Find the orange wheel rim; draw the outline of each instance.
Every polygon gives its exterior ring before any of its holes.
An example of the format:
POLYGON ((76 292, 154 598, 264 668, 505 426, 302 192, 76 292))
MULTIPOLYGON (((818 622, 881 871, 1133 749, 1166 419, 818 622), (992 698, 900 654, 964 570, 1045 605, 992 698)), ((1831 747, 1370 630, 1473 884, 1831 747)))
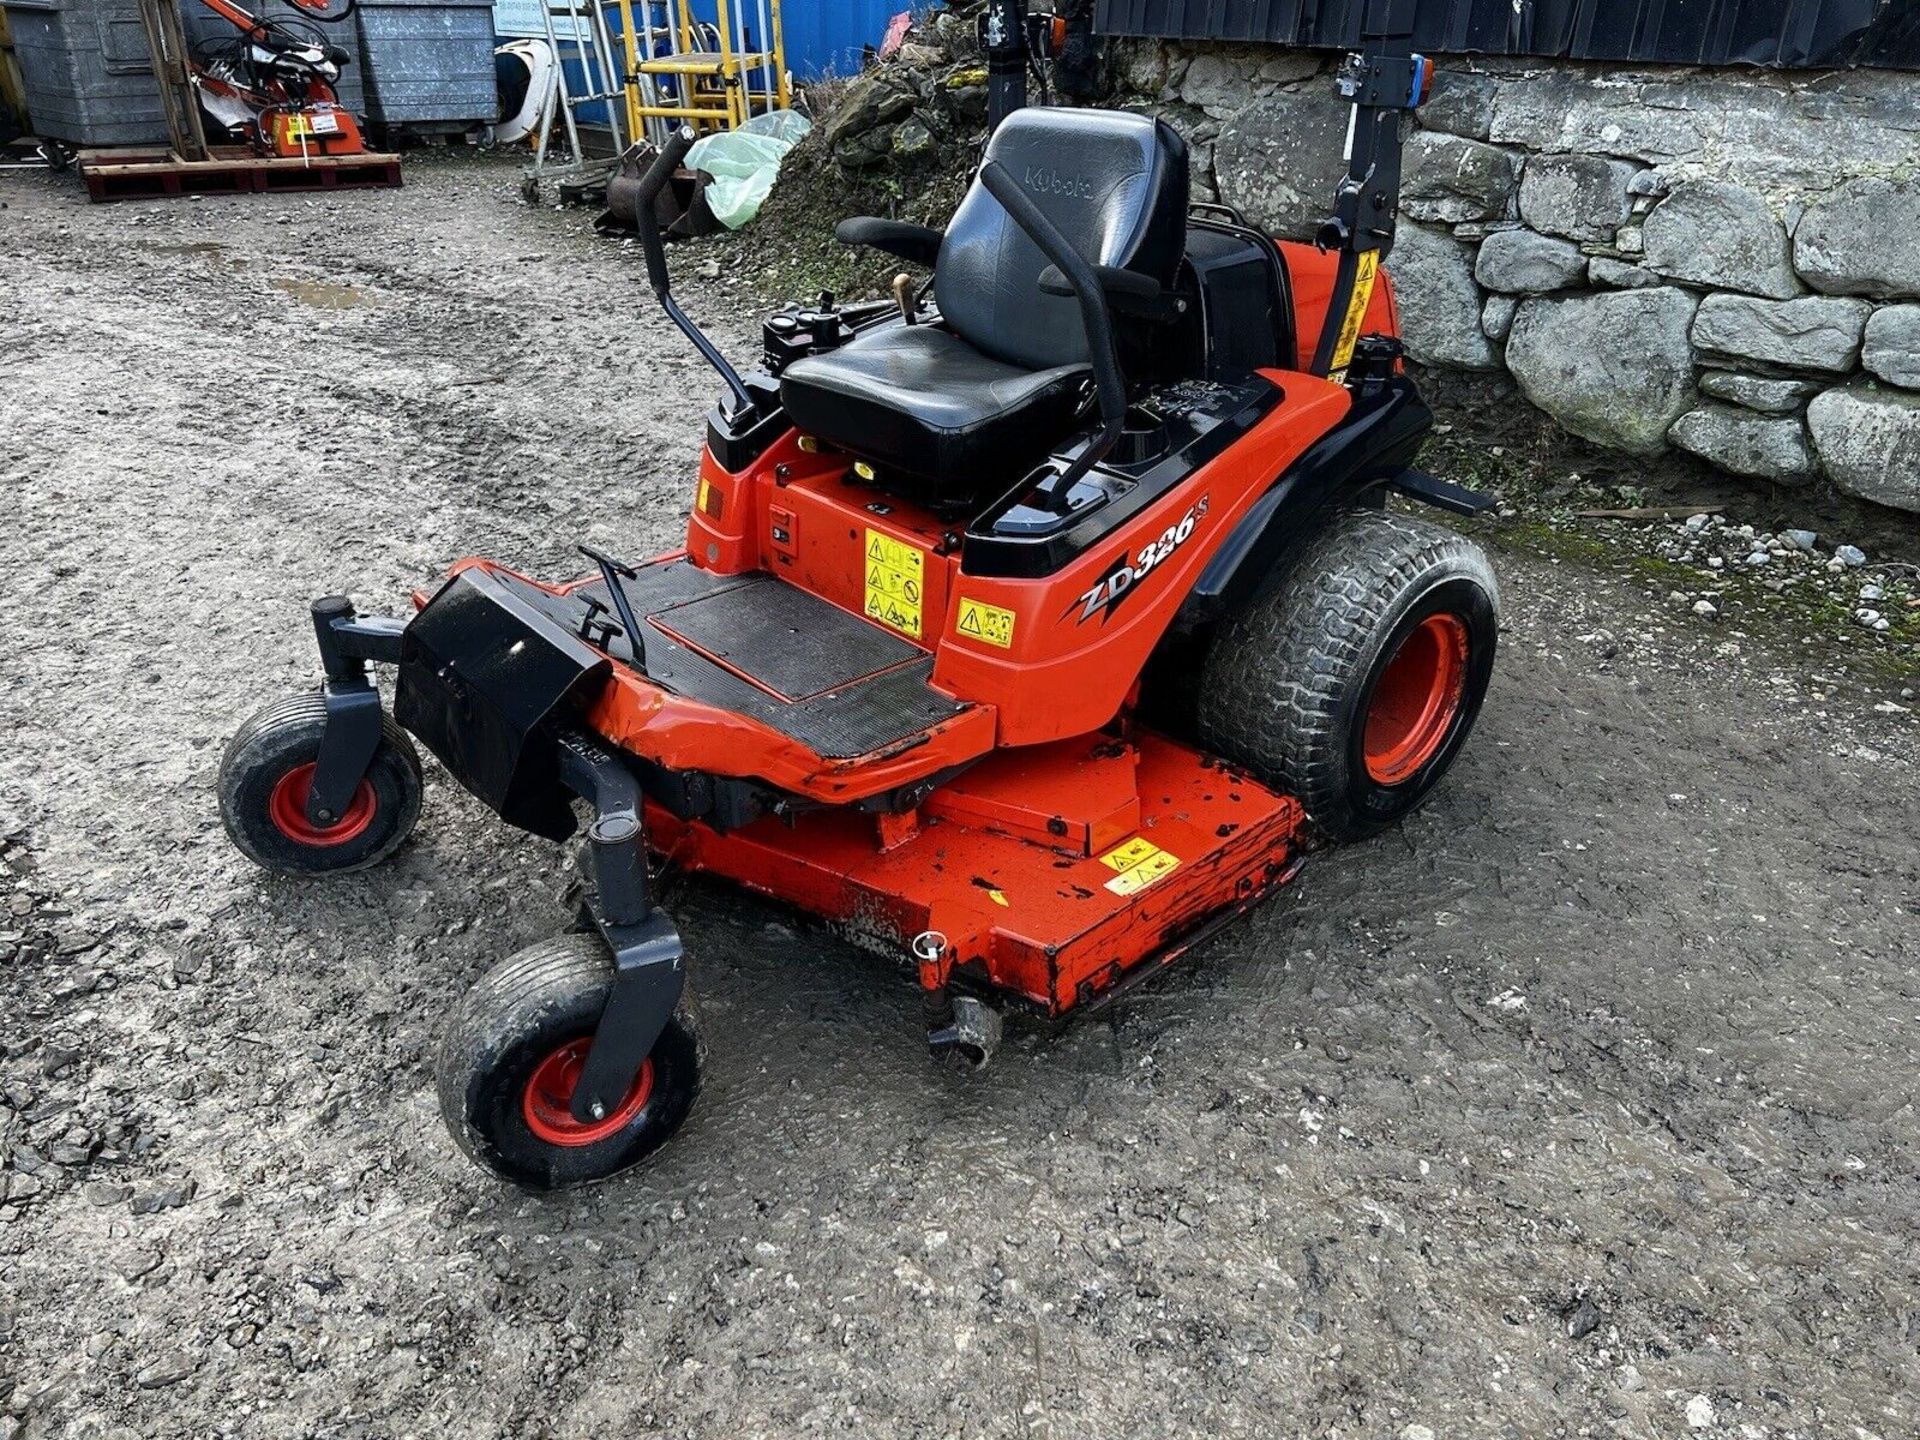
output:
POLYGON ((374 819, 379 804, 373 786, 365 778, 359 782, 345 814, 334 824, 323 827, 312 824, 307 818, 306 807, 317 768, 312 762, 291 769, 277 781, 268 799, 269 818, 276 828, 289 839, 309 847, 331 847, 347 843, 365 832, 374 819))
POLYGON ((571 1113, 571 1103, 591 1045, 591 1037, 582 1037, 559 1046, 537 1066, 523 1090, 522 1115, 535 1137, 562 1148, 590 1145, 613 1136, 632 1123, 649 1101, 655 1076, 651 1059, 645 1059, 622 1101, 600 1121, 580 1122, 571 1113))
POLYGON ((1464 696, 1470 635, 1466 624, 1458 615, 1443 612, 1428 617, 1402 640, 1376 682, 1366 715, 1363 743, 1367 776, 1378 785, 1395 785, 1406 781, 1432 760, 1452 733, 1464 696))

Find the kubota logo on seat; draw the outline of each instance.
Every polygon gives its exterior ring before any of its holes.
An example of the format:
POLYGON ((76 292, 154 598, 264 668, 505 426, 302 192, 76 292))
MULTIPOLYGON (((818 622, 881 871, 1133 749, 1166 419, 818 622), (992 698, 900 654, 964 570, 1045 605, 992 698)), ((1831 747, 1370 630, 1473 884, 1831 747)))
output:
POLYGON ((1082 176, 1065 173, 1051 167, 1028 166, 1024 169, 1022 182, 1025 187, 1042 195, 1066 195, 1081 198, 1091 198, 1095 192, 1093 185, 1082 176))

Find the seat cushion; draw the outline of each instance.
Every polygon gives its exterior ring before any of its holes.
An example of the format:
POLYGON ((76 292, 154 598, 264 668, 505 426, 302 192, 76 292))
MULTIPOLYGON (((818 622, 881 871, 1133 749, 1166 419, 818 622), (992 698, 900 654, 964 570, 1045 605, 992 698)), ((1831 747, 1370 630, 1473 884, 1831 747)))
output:
POLYGON ((989 358, 949 332, 932 326, 895 324, 862 334, 839 349, 793 362, 781 375, 781 402, 798 428, 872 463, 888 477, 916 476, 929 499, 956 504, 1006 490, 1067 434, 1085 394, 1089 368, 1078 363, 1030 371, 989 358))

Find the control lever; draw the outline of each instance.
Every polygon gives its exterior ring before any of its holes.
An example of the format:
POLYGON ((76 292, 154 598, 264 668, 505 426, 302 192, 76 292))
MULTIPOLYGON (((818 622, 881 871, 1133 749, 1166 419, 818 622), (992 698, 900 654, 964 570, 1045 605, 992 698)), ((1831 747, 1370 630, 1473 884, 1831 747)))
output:
POLYGON ((726 383, 736 404, 736 414, 746 414, 754 409, 754 400, 737 372, 700 328, 685 314, 672 295, 663 234, 658 218, 655 202, 696 141, 692 128, 684 125, 675 132, 641 180, 635 201, 635 210, 650 283, 664 311, 726 383))
POLYGON ((894 298, 905 324, 910 326, 916 323, 917 300, 915 283, 912 276, 906 272, 900 272, 894 277, 891 287, 894 298))
POLYGON ((595 563, 608 589, 610 598, 629 642, 633 666, 643 675, 647 673, 644 639, 622 583, 622 579, 637 579, 637 570, 589 546, 578 545, 580 553, 595 563))

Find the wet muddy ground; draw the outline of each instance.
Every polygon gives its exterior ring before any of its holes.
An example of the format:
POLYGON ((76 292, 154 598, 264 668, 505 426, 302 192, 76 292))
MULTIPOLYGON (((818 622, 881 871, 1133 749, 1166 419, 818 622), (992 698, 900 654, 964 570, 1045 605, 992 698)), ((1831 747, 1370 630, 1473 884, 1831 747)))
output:
MULTIPOLYGON (((1822 654, 1692 624, 1631 579, 1502 549, 1508 632, 1482 729, 1435 801, 1395 834, 1313 860, 1293 888, 1111 1012, 1055 1033, 1020 1031, 977 1082, 957 1086, 925 1062, 911 977, 765 904, 701 885, 678 896, 712 1061, 691 1125, 651 1167, 589 1192, 529 1199, 477 1173, 441 1131, 428 1066, 436 1031, 461 987, 496 958, 559 927, 566 855, 507 831, 435 776, 417 839, 386 869, 319 886, 263 878, 226 843, 210 792, 222 742, 250 708, 313 677, 306 598, 340 587, 384 610, 469 551, 559 574, 580 539, 635 556, 671 546, 683 527, 709 379, 650 307, 634 251, 590 237, 581 214, 522 209, 502 163, 425 160, 401 192, 88 208, 71 180, 12 175, 0 196, 0 1154, 0 1436, 1385 1436, 1910 1436, 1920 1430, 1920 1215, 1914 1069, 1920 1018, 1920 799, 1913 718, 1861 687, 1814 685, 1822 654)), ((755 306, 743 286, 688 281, 688 300, 738 352, 755 306)))

